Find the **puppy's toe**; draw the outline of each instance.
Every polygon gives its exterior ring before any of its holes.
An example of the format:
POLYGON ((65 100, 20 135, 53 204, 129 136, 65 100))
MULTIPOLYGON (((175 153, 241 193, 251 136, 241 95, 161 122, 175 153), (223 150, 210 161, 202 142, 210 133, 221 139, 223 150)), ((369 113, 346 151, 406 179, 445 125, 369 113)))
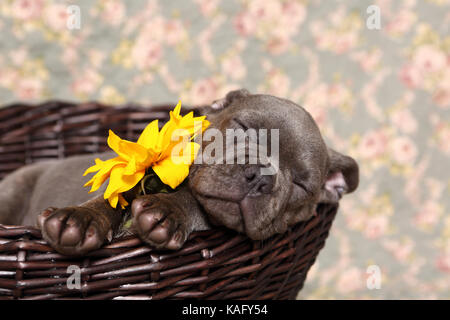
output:
POLYGON ((67 213, 65 212, 55 211, 57 212, 49 216, 48 217, 43 223, 43 228, 42 230, 44 234, 44 238, 45 236, 49 242, 57 244, 59 241, 60 236, 64 228, 65 222, 67 218, 67 213))
POLYGON ((85 226, 82 219, 78 219, 72 216, 67 219, 65 224, 64 229, 61 233, 59 244, 62 246, 75 246, 81 242, 84 237, 85 226))
POLYGON ((176 231, 175 231, 171 238, 167 244, 166 247, 171 250, 176 250, 180 249, 183 245, 186 239, 186 233, 180 229, 176 231))
POLYGON ((84 252, 88 252, 94 250, 98 248, 103 244, 104 240, 101 236, 99 232, 99 229, 97 228, 95 223, 93 223, 86 229, 84 240, 81 246, 80 251, 84 252))
POLYGON ((57 210, 57 208, 51 207, 50 207, 40 213, 37 218, 37 226, 41 229, 42 229, 44 224, 47 219, 53 212, 57 210))
POLYGON ((132 215, 132 226, 135 231, 143 241, 159 249, 167 249, 176 250, 182 247, 190 231, 189 227, 190 223, 188 218, 182 209, 174 203, 172 198, 164 194, 156 194, 143 196, 134 200, 131 207, 132 215))
POLYGON ((43 238, 57 251, 62 254, 76 256, 83 255, 98 248, 104 243, 108 231, 102 229, 97 221, 99 218, 95 213, 88 209, 80 207, 71 207, 55 210, 49 213, 43 213, 38 219, 38 223, 41 227, 43 238))
POLYGON ((169 241, 176 223, 170 217, 166 217, 163 221, 159 221, 158 225, 152 230, 149 232, 147 238, 152 242, 158 244, 163 244, 169 241))
POLYGON ((150 209, 133 218, 133 226, 142 240, 151 245, 157 248, 175 250, 180 248, 184 244, 185 238, 184 225, 180 219, 173 213, 156 209, 150 209))
POLYGON ((162 212, 156 211, 152 211, 154 212, 150 212, 142 214, 137 218, 138 222, 139 223, 137 225, 141 235, 146 235, 155 228, 156 225, 164 218, 164 214, 162 212))

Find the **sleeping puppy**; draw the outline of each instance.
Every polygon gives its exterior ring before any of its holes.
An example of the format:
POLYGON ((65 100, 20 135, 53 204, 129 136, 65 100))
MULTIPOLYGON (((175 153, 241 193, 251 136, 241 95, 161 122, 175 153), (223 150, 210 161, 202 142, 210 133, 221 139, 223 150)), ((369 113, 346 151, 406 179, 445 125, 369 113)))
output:
MULTIPOLYGON (((222 225, 245 234, 255 240, 263 240, 277 233, 283 233, 292 225, 308 219, 324 206, 337 206, 342 194, 354 191, 358 184, 358 167, 354 159, 327 148, 313 119, 303 108, 290 101, 267 95, 251 94, 245 90, 229 92, 224 99, 215 102, 203 110, 211 124, 200 141, 203 151, 198 156, 202 161, 191 166, 187 182, 182 184, 175 192, 136 196, 136 192, 132 190, 123 195, 131 205, 132 229, 146 243, 161 249, 180 249, 192 231, 209 229, 211 225, 222 225), (222 133, 225 137, 230 130, 247 132, 251 129, 266 129, 268 141, 278 137, 278 145, 271 144, 267 153, 257 154, 256 161, 250 161, 250 151, 261 145, 262 138, 245 139, 243 149, 234 139, 221 142, 227 152, 227 162, 221 160, 207 147, 217 139, 207 138, 208 132, 222 133), (228 161, 237 159, 242 154, 246 161, 228 161)), ((99 155, 80 156, 26 166, 7 176, 0 184, 0 223, 29 225, 37 222, 45 240, 58 252, 68 255, 82 255, 98 248, 111 239, 119 231, 123 218, 123 210, 112 208, 103 197, 105 186, 90 195, 83 186, 87 178, 82 176, 83 172, 92 165, 96 157, 106 160, 115 156, 112 152, 99 155)))

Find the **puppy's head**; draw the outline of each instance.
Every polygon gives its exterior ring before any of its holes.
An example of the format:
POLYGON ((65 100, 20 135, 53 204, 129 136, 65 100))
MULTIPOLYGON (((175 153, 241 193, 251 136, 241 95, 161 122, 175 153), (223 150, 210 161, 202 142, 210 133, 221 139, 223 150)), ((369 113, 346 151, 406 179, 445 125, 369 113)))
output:
POLYGON ((337 206, 339 200, 343 194, 354 191, 358 184, 358 166, 354 160, 330 149, 325 145, 319 130, 311 116, 301 107, 290 101, 267 95, 254 95, 245 90, 229 92, 224 99, 214 102, 207 110, 208 119, 212 123, 202 136, 202 149, 198 163, 192 166, 189 179, 189 184, 194 195, 204 208, 212 222, 245 233, 254 240, 266 239, 276 233, 282 233, 295 223, 310 218, 322 204, 337 206), (238 138, 243 132, 247 133, 243 139, 238 138))

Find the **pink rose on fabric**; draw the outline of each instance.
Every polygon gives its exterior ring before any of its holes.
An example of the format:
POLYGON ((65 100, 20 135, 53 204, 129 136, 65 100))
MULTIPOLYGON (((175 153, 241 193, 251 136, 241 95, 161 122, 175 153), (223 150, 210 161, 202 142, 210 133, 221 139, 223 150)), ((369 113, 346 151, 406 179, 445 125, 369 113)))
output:
POLYGON ((303 103, 305 107, 309 108, 309 110, 311 110, 317 108, 323 108, 327 107, 329 103, 328 98, 328 86, 324 83, 320 83, 307 92, 306 98, 305 98, 303 103))
POLYGON ((338 54, 342 54, 348 51, 356 45, 358 37, 358 34, 355 32, 347 32, 334 38, 334 52, 338 54))
POLYGON ((17 97, 24 100, 33 100, 39 98, 41 95, 43 90, 43 86, 42 82, 38 79, 32 78, 22 78, 24 79, 20 79, 14 89, 17 97))
POLYGON ((381 50, 379 48, 375 50, 369 52, 363 51, 356 52, 351 54, 351 58, 359 64, 363 70, 367 72, 374 71, 375 69, 378 65, 380 61, 383 54, 381 50))
POLYGON ((342 105, 350 99, 350 93, 348 89, 343 85, 339 83, 340 84, 334 84, 329 86, 327 91, 328 95, 328 99, 330 106, 337 107, 342 105))
POLYGON ((414 223, 419 226, 432 227, 436 225, 439 221, 439 220, 441 213, 441 209, 440 207, 436 202, 432 201, 427 201, 423 206, 418 213, 414 218, 414 223))
POLYGON ((268 89, 268 93, 277 96, 286 96, 290 86, 290 79, 285 74, 280 72, 277 70, 273 70, 268 73, 268 83, 269 87, 268 89))
POLYGON ((445 68, 443 69, 442 76, 439 83, 438 82, 438 87, 443 90, 450 90, 450 53, 447 57, 447 64, 445 68))
POLYGON ((105 58, 105 52, 102 51, 97 49, 92 49, 88 51, 88 54, 89 60, 92 66, 97 69, 100 68, 105 58))
POLYGON ((447 252, 443 252, 436 260, 436 267, 441 271, 445 272, 450 273, 450 252, 448 249, 447 252))
POLYGON ((439 89, 434 93, 432 98, 434 103, 440 107, 445 108, 446 108, 450 107, 450 89, 439 89))
POLYGON ((264 1, 254 0, 249 2, 248 10, 251 16, 257 19, 262 20, 275 20, 280 18, 281 12, 281 3, 276 0, 266 0, 264 1))
POLYGON ((231 79, 235 80, 239 80, 245 77, 246 75, 246 68, 242 61, 242 59, 237 55, 232 55, 234 56, 227 57, 223 59, 222 64, 222 69, 224 73, 228 75, 231 79))
POLYGON ((215 12, 218 6, 219 1, 217 0, 195 0, 195 1, 200 7, 200 9, 203 15, 205 16, 209 16, 215 12))
POLYGON ((255 21, 253 19, 248 13, 244 12, 243 12, 239 14, 233 19, 233 23, 234 27, 239 34, 243 36, 247 36, 251 34, 255 31, 256 25, 255 21))
POLYGON ((412 240, 408 239, 406 241, 390 240, 386 240, 382 242, 384 247, 393 254, 395 258, 399 261, 403 263, 407 262, 413 251, 414 247, 414 243, 412 240))
POLYGON ((136 42, 141 45, 146 43, 150 41, 154 41, 163 42, 166 37, 166 33, 167 29, 166 20, 163 16, 156 16, 149 19, 141 28, 136 42))
POLYGON ((304 5, 296 1, 287 1, 282 4, 282 11, 283 19, 287 19, 288 22, 289 20, 289 24, 296 25, 297 25, 303 22, 306 16, 306 10, 304 5))
POLYGON ((311 108, 305 107, 312 117, 319 127, 321 127, 325 125, 327 118, 327 114, 326 110, 322 107, 317 107, 311 108))
POLYGON ((405 165, 406 164, 412 164, 414 161, 418 153, 417 148, 409 137, 403 136, 405 137, 399 137, 394 139, 391 144, 391 151, 393 158, 397 163, 405 165))
POLYGON ((30 20, 35 18, 39 18, 42 12, 43 6, 43 0, 14 0, 13 4, 11 9, 13 17, 23 20, 30 20))
POLYGON ((52 4, 45 8, 44 13, 44 20, 50 28, 56 31, 60 31, 66 29, 67 27, 67 23, 69 15, 68 15, 67 11, 67 7, 66 5, 58 4, 52 4))
POLYGON ((177 44, 182 40, 184 39, 186 35, 185 32, 185 28, 184 28, 182 23, 178 20, 171 20, 166 22, 165 26, 166 30, 166 40, 167 44, 172 46, 177 44))
POLYGON ((415 88, 419 86, 423 80, 423 79, 422 75, 419 69, 415 66, 411 64, 404 65, 400 72, 400 78, 404 84, 411 88, 415 88))
POLYGON ((158 41, 151 40, 147 42, 138 41, 134 46, 132 50, 132 54, 131 55, 134 62, 139 69, 145 69, 153 67, 157 65, 160 61, 163 55, 163 50, 161 45, 158 41))
POLYGON ((315 43, 318 48, 323 50, 327 48, 327 46, 329 46, 331 42, 330 36, 330 32, 326 31, 327 32, 323 31, 325 27, 320 21, 314 21, 310 23, 310 28, 311 32, 314 36, 315 43))
MULTIPOLYGON (((361 230, 362 228, 365 224, 366 219, 365 215, 361 214, 360 215, 360 211, 355 213, 349 214, 345 216, 345 220, 347 227, 353 230, 361 230)), ((344 208, 339 209, 345 212, 351 212, 352 209, 353 211, 353 207, 349 208, 347 209, 349 210, 344 211, 344 208)))
POLYGON ((406 133, 412 133, 417 131, 417 122, 410 111, 406 108, 402 108, 394 111, 391 116, 391 120, 393 124, 394 125, 402 131, 406 133))
POLYGON ((19 75, 19 74, 16 70, 12 69, 3 69, 5 70, 0 69, 0 86, 5 87, 9 87, 16 83, 18 81, 19 75))
POLYGON ((28 52, 26 48, 24 47, 19 48, 19 49, 11 51, 10 56, 10 58, 13 64, 17 66, 22 65, 26 60, 28 56, 28 52))
POLYGON ((416 16, 413 12, 409 10, 403 9, 395 15, 387 25, 386 28, 387 32, 393 34, 402 34, 410 30, 412 25, 416 20, 416 16))
POLYGON ((108 0, 103 2, 103 10, 101 16, 102 19, 107 23, 114 26, 121 24, 125 16, 125 8, 124 4, 120 1, 116 0, 108 0))
POLYGON ((386 234, 389 224, 389 220, 387 216, 385 215, 376 215, 374 216, 369 216, 366 220, 366 222, 364 228, 364 235, 369 239, 376 239, 386 234))
POLYGON ((450 154, 450 126, 440 125, 438 125, 437 130, 437 138, 439 147, 444 153, 449 154, 450 154))
POLYGON ((64 52, 63 50, 62 60, 66 65, 70 66, 70 65, 75 63, 78 59, 78 53, 76 49, 72 47, 65 47, 64 52))
POLYGON ((423 72, 433 72, 438 71, 445 67, 447 63, 447 60, 445 55, 442 51, 435 47, 431 45, 423 45, 418 48, 415 52, 412 59, 413 65, 423 72))
POLYGON ((191 96, 192 103, 198 105, 206 105, 217 99, 218 89, 218 85, 213 78, 209 78, 196 81, 192 87, 191 96))
POLYGON ((271 53, 276 55, 288 51, 286 50, 290 47, 291 43, 290 39, 286 37, 273 37, 268 41, 267 46, 267 50, 271 53))
POLYGON ((366 133, 362 138, 359 144, 358 149, 361 156, 368 159, 377 157, 385 153, 387 148, 387 144, 388 140, 385 134, 380 130, 375 131, 371 131, 366 133))
POLYGON ((364 276, 361 270, 356 267, 350 267, 352 268, 345 269, 340 275, 337 281, 336 286, 336 290, 342 294, 348 294, 362 289, 365 285, 364 276))
POLYGON ((281 16, 272 23, 269 33, 271 38, 285 38, 290 41, 292 36, 299 32, 299 26, 303 21, 305 17, 306 13, 305 9, 303 5, 297 2, 287 2, 282 4, 282 11, 281 16))
POLYGON ((442 108, 446 108, 450 107, 450 55, 446 58, 448 59, 447 64, 439 74, 441 76, 437 84, 437 88, 433 94, 433 102, 437 105, 442 108))
POLYGON ((93 93, 98 87, 101 84, 102 80, 101 76, 94 70, 88 68, 82 75, 77 77, 71 86, 72 91, 77 95, 89 95, 93 93))

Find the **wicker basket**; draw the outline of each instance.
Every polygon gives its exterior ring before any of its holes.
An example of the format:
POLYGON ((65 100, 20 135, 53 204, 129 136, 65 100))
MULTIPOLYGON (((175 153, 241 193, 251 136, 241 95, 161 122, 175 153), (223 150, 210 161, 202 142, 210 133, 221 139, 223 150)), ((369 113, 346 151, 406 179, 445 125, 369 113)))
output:
MULTIPOLYGON (((180 251, 158 251, 142 243, 138 238, 130 236, 116 239, 109 245, 93 252, 83 258, 75 259, 58 254, 42 240, 40 230, 30 227, 0 225, 0 299, 169 299, 195 298, 202 299, 294 299, 302 287, 308 271, 324 244, 336 212, 336 208, 320 209, 318 215, 306 222, 300 223, 282 235, 277 235, 265 241, 253 241, 244 236, 223 228, 194 233, 180 251), (72 273, 67 268, 72 265, 80 266, 81 273, 81 289, 68 289, 67 280, 72 273)), ((96 103, 75 104, 62 102, 51 102, 35 106, 16 104, 0 109, 0 179, 10 172, 26 164, 51 158, 62 158, 72 155, 106 151, 107 130, 111 129, 123 138, 134 140, 152 119, 167 120, 168 111, 172 106, 155 106, 146 108, 130 105, 119 107, 106 106, 96 103)))

